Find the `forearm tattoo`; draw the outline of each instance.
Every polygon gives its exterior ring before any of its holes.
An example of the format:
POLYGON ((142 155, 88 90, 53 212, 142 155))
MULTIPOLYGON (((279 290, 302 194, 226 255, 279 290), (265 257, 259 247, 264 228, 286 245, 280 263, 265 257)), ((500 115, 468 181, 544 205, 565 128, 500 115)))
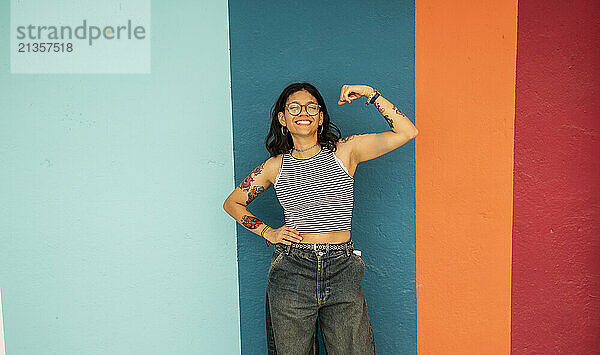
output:
POLYGON ((395 106, 393 106, 393 109, 397 114, 406 118, 409 118, 395 106))
POLYGON ((259 194, 265 191, 265 188, 262 186, 254 186, 250 191, 248 194, 248 198, 246 202, 246 206, 247 205, 253 201, 259 194))
POLYGON ((241 224, 245 227, 249 229, 255 229, 260 225, 264 223, 257 218, 257 217, 247 215, 243 215, 241 219, 241 224))
POLYGON ((264 162, 258 166, 242 181, 238 187, 243 191, 249 191, 250 189, 251 184, 254 180, 254 177, 262 172, 265 163, 264 162))
POLYGON ((388 116, 390 115, 386 114, 384 108, 377 102, 374 103, 379 112, 381 113, 386 120, 388 124, 392 130, 394 129, 393 122, 393 120, 388 116))

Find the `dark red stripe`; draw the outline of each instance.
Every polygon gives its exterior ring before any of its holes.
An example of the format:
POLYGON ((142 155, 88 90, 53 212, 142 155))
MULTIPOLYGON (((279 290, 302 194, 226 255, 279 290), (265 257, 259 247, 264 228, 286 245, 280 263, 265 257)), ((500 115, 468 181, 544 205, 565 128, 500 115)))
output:
POLYGON ((512 333, 511 348, 514 353, 541 354, 600 354, 600 97, 600 1, 530 1, 519 1, 518 16, 517 78, 516 93, 512 293, 512 333))

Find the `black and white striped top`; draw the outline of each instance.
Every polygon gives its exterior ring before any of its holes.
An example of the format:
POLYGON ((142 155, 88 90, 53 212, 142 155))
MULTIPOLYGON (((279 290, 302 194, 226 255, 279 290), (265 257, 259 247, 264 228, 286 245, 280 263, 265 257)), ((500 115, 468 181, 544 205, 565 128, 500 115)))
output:
POLYGON ((349 174, 347 169, 331 150, 323 146, 320 152, 308 159, 299 159, 294 157, 288 152, 283 155, 281 168, 275 180, 274 188, 278 199, 284 211, 286 225, 306 234, 350 230, 353 206, 353 184, 354 180, 349 174))

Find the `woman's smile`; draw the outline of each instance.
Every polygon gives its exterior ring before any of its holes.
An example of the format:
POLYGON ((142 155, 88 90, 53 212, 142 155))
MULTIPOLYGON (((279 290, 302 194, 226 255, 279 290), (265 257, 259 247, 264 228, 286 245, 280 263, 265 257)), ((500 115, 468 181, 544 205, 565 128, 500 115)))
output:
POLYGON ((306 126, 310 125, 312 122, 309 120, 299 120, 295 122, 297 125, 306 126))

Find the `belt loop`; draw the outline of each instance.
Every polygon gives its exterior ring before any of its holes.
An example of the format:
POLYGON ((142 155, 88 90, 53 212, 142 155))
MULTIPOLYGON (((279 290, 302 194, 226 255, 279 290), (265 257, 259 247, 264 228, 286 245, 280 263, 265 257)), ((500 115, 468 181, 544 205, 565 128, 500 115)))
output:
POLYGON ((330 245, 328 242, 326 245, 326 253, 329 253, 330 249, 330 245))
POLYGON ((317 243, 314 243, 313 247, 314 245, 314 250, 316 253, 317 249, 317 243))
POLYGON ((346 256, 349 256, 350 255, 349 250, 349 244, 347 243, 345 243, 345 246, 346 256))
POLYGON ((288 246, 287 244, 285 251, 286 255, 290 255, 289 254, 291 250, 292 245, 291 242, 288 246))

